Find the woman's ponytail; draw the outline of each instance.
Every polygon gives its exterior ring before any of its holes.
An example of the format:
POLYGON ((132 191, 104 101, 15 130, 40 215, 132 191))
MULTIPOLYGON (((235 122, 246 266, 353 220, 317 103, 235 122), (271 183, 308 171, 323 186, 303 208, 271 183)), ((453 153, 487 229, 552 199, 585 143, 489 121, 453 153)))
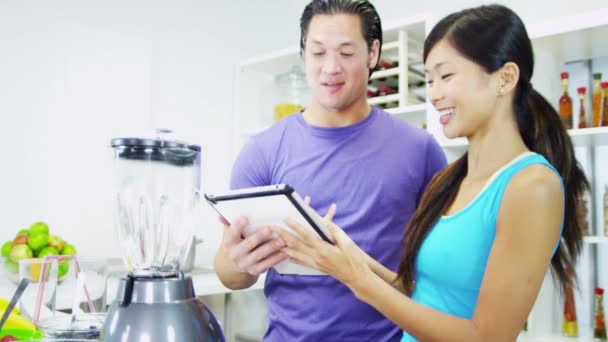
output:
POLYGON ((525 143, 529 149, 544 156, 555 168, 562 177, 564 186, 565 207, 562 238, 557 251, 551 260, 552 268, 554 275, 560 283, 563 290, 566 285, 570 285, 573 278, 567 274, 566 269, 574 270, 576 259, 580 252, 582 244, 582 228, 577 218, 577 203, 585 191, 589 189, 589 185, 583 170, 576 160, 574 149, 569 135, 562 123, 559 115, 551 104, 531 86, 523 85, 522 90, 522 99, 526 99, 525 108, 521 108, 517 116, 520 133, 525 143), (519 122, 525 120, 529 122, 519 122))

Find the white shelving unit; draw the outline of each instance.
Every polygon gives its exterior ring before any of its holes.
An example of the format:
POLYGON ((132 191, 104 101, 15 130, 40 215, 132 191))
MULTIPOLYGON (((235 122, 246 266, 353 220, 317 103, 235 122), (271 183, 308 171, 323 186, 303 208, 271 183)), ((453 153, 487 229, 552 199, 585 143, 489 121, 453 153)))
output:
MULTIPOLYGON (((604 184, 608 184, 608 127, 575 129, 569 132, 576 149, 579 160, 590 177, 593 189, 590 224, 594 235, 585 237, 583 250, 578 269, 580 286, 575 295, 581 338, 564 338, 560 336, 563 303, 552 283, 551 276, 547 276, 528 321, 528 332, 522 334, 517 341, 532 342, 557 341, 590 341, 593 303, 593 288, 597 285, 608 288, 608 271, 604 277, 593 274, 595 269, 608 270, 608 237, 603 236, 603 216, 601 208, 604 184)), ((533 43, 535 55, 535 73, 532 82, 535 88, 556 106, 562 91, 559 76, 569 61, 595 58, 608 55, 608 7, 602 10, 559 18, 552 18, 548 22, 527 23, 527 28, 533 43)), ((399 67, 374 72, 371 79, 380 79, 391 76, 398 76, 399 93, 369 99, 370 104, 375 105, 396 101, 399 105, 386 111, 418 127, 424 123, 428 132, 434 136, 444 150, 449 160, 453 160, 466 151, 467 141, 462 138, 450 140, 444 136, 439 120, 439 115, 429 103, 409 103, 407 95, 411 74, 406 67, 420 62, 422 48, 421 44, 436 18, 425 15, 404 18, 384 25, 383 54, 398 55, 399 67)), ((234 114, 234 155, 251 136, 269 127, 272 123, 272 102, 268 94, 275 76, 289 70, 293 65, 302 63, 298 45, 248 60, 237 66, 234 114)), ((570 97, 576 102, 575 84, 571 82, 570 97)), ((604 79, 608 78, 608 70, 604 70, 604 79)), ((578 112, 575 104, 574 113, 575 118, 578 112)))
MULTIPOLYGON (((583 148, 603 146, 608 146, 608 127, 593 127, 595 128, 575 129, 569 130, 569 134, 575 147, 579 148, 583 148)), ((466 139, 460 138, 447 140, 439 145, 448 153, 458 156, 465 152, 468 146, 466 139)))

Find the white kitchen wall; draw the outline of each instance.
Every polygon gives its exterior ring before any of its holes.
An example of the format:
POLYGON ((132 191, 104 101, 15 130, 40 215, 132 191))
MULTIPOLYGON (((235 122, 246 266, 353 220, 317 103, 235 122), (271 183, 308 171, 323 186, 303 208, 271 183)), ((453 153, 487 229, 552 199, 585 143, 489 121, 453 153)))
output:
MULTIPOLYGON (((92 256, 119 256, 112 222, 111 181, 112 168, 109 142, 112 137, 151 135, 153 127, 168 127, 175 131, 176 137, 201 145, 203 150, 203 185, 205 189, 222 190, 226 188, 231 161, 231 128, 233 73, 236 62, 275 47, 272 39, 276 26, 261 27, 260 19, 269 16, 277 6, 288 7, 280 1, 225 1, 219 7, 216 1, 0 1, 0 144, 3 149, 0 172, 0 241, 10 240, 17 231, 40 219, 48 222, 52 230, 75 244, 81 254, 92 256), (251 39, 250 33, 257 33, 260 39, 251 39)), ((203 259, 208 261, 219 238, 215 216, 203 206, 201 224, 196 234, 212 242, 202 246, 203 259)), ((296 32, 296 27, 279 31, 296 32)), ((276 18, 282 18, 280 9, 276 18)))

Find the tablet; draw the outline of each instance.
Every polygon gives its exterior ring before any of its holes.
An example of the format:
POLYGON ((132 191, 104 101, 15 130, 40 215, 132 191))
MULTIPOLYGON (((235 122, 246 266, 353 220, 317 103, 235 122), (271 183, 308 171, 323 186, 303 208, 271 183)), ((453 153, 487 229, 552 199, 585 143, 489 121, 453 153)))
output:
MULTIPOLYGON (((279 226, 295 235, 298 235, 283 222, 284 218, 289 217, 314 233, 318 238, 330 243, 334 242, 332 235, 327 231, 319 214, 307 205, 298 193, 290 186, 286 184, 273 185, 235 190, 220 194, 205 194, 205 200, 229 223, 233 223, 239 216, 248 216, 250 225, 242 232, 245 238, 258 229, 271 225, 279 226)), ((284 274, 324 275, 320 271, 285 261, 275 266, 277 272, 284 274)))

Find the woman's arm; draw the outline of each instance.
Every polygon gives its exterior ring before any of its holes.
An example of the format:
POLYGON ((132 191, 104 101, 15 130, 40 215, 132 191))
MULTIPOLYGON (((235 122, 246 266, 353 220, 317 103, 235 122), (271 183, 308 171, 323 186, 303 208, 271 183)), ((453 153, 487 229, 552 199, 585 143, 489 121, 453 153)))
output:
POLYGON ((373 273, 374 273, 381 279, 385 282, 389 284, 393 287, 400 292, 404 293, 405 292, 401 283, 401 282, 397 281, 397 274, 383 265, 379 262, 371 257, 372 256, 367 255, 368 260, 368 264, 373 273))
POLYGON ((508 185, 498 215, 495 240, 490 253, 475 312, 472 319, 463 319, 418 304, 390 285, 374 272, 365 259, 351 248, 353 243, 339 227, 331 226, 332 233, 338 242, 335 247, 316 239, 301 228, 295 229, 304 239, 284 236, 288 246, 284 250, 293 260, 316 268, 333 276, 347 285, 357 297, 373 306, 419 341, 514 341, 535 301, 556 243, 560 235, 564 207, 562 187, 558 176, 545 166, 531 166, 518 173, 508 185))

